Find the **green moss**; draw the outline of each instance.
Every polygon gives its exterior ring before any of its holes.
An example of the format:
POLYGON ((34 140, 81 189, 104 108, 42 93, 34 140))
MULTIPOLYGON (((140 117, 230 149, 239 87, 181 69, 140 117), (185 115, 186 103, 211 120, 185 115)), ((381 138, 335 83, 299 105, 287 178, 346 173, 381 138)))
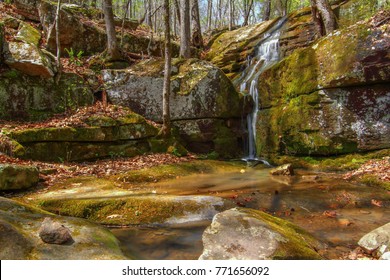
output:
POLYGON ((285 163, 292 163, 294 167, 300 167, 312 169, 316 169, 324 171, 346 171, 358 169, 362 165, 368 161, 372 159, 382 159, 383 157, 390 156, 390 149, 384 149, 382 150, 365 153, 356 153, 344 155, 328 157, 318 157, 310 156, 312 157, 277 156, 272 157, 270 160, 276 164, 281 165, 285 163))
POLYGON ((40 32, 29 24, 25 23, 21 23, 19 27, 19 30, 15 38, 15 39, 31 44, 35 46, 38 46, 41 39, 41 35, 40 32))
POLYGON ((302 229, 295 225, 285 220, 278 218, 257 210, 251 209, 240 209, 240 211, 248 214, 254 217, 267 223, 268 226, 273 230, 279 233, 283 236, 289 241, 285 242, 281 242, 277 250, 273 255, 273 259, 307 259, 318 260, 323 259, 315 250, 323 246, 322 244, 308 233, 302 229))
POLYGON ((202 208, 202 204, 189 200, 183 201, 175 200, 174 197, 159 197, 157 196, 143 197, 134 196, 125 198, 113 199, 80 199, 74 200, 70 199, 66 200, 46 200, 38 202, 41 207, 48 211, 62 215, 84 218, 96 222, 109 225, 130 225, 141 224, 162 223, 172 217, 179 217, 184 215, 188 212, 196 212, 202 208))
POLYGON ((367 174, 368 175, 363 175, 362 177, 357 179, 358 181, 371 187, 378 187, 386 189, 390 191, 390 182, 388 182, 378 179, 376 176, 367 174))

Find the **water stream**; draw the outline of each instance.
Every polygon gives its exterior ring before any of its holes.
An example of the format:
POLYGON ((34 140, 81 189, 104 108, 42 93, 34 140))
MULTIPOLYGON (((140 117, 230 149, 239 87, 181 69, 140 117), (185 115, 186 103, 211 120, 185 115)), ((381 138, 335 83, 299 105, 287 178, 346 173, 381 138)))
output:
MULTIPOLYGON (((248 169, 243 172, 237 172, 209 174, 201 174, 179 178, 156 184, 149 188, 158 194, 193 195, 205 195, 221 197, 225 202, 226 209, 239 206, 261 210, 290 221, 298 225, 329 245, 328 249, 320 253, 325 257, 331 259, 342 258, 344 254, 357 247, 358 240, 365 234, 378 227, 390 222, 390 193, 382 189, 349 183, 341 179, 340 175, 329 173, 318 173, 303 171, 298 171, 298 175, 293 177, 270 176, 267 169, 248 169), (372 204, 373 199, 384 202, 381 208, 372 204)), ((148 225, 117 229, 111 229, 121 242, 123 251, 130 256, 140 259, 197 259, 202 252, 202 243, 201 239, 203 231, 211 223, 211 217, 190 215, 181 219, 173 219, 169 223, 158 225, 148 225)))
POLYGON ((248 114, 246 118, 247 138, 246 148, 245 146, 246 154, 243 160, 258 160, 256 148, 256 125, 259 108, 259 103, 258 80, 260 75, 267 69, 279 61, 280 56, 279 53, 279 40, 282 26, 285 22, 285 18, 281 18, 264 36, 264 39, 260 42, 256 49, 255 54, 252 58, 247 58, 247 66, 239 78, 235 83, 239 88, 241 92, 248 92, 254 102, 254 106, 251 113, 248 114))

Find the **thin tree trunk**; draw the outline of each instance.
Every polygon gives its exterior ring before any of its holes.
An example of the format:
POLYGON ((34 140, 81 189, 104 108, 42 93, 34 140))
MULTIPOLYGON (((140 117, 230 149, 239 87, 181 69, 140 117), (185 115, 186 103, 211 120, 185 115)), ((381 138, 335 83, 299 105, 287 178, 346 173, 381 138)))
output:
POLYGON ((118 42, 116 36, 115 26, 114 21, 114 17, 112 7, 112 0, 103 0, 103 10, 105 18, 105 22, 107 35, 107 60, 110 61, 120 60, 122 57, 119 48, 118 42))
POLYGON ((228 6, 229 28, 230 32, 233 28, 233 0, 228 0, 228 6))
POLYGON ((181 0, 181 14, 180 35, 180 56, 184 58, 190 58, 191 56, 190 42, 191 38, 190 21, 190 7, 189 0, 181 0))
POLYGON ((61 5, 61 0, 58 0, 57 5, 56 13, 55 17, 56 35, 56 45, 57 49, 56 58, 56 63, 58 74, 57 72, 56 82, 58 83, 61 77, 62 70, 61 59, 60 61, 61 54, 60 35, 60 22, 59 17, 61 5))
POLYGON ((211 30, 212 20, 212 10, 213 0, 208 0, 207 18, 207 30, 209 31, 211 30))
POLYGON ((265 4, 264 5, 264 12, 263 21, 267 21, 270 20, 271 8, 271 0, 266 0, 265 4))
POLYGON ((170 26, 170 17, 169 0, 164 0, 164 14, 165 36, 165 61, 164 72, 163 95, 163 126, 161 132, 162 136, 166 138, 170 136, 171 129, 170 112, 170 105, 169 101, 170 93, 171 66, 171 49, 170 26))
POLYGON ((191 10, 192 20, 192 45, 197 48, 203 48, 203 39, 201 29, 200 19, 199 8, 198 0, 192 0, 192 6, 191 10))
POLYGON ((243 26, 249 25, 248 24, 250 13, 252 9, 253 4, 253 0, 250 0, 248 7, 245 14, 243 26))

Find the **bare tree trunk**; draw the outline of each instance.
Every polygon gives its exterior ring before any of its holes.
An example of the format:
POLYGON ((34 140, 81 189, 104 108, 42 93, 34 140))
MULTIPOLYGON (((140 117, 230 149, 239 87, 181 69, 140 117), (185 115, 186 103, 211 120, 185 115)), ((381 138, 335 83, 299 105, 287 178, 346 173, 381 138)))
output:
POLYGON ((209 31, 211 30, 212 20, 212 10, 213 0, 208 0, 207 18, 207 30, 209 31))
POLYGON ((162 136, 166 138, 170 136, 171 129, 170 112, 170 105, 169 101, 170 93, 171 66, 171 49, 170 26, 170 17, 169 0, 164 0, 164 14, 165 36, 165 61, 164 72, 163 95, 163 126, 161 132, 162 136))
POLYGON ((316 4, 317 8, 318 9, 322 19, 324 26, 325 30, 325 34, 328 34, 337 29, 338 27, 337 19, 328 1, 329 0, 316 0, 316 4))
POLYGON ((181 14, 180 35, 180 56, 184 58, 190 58, 191 56, 190 42, 191 38, 190 21, 190 7, 189 0, 181 0, 181 14))
POLYGON ((271 0, 266 0, 265 4, 264 5, 264 12, 263 21, 267 21, 270 20, 271 8, 271 0))
POLYGON ((314 23, 317 29, 318 34, 319 36, 317 37, 321 37, 325 35, 325 32, 322 20, 316 5, 315 0, 310 0, 311 4, 311 11, 314 23))
POLYGON ((203 39, 201 29, 200 19, 199 8, 198 0, 192 0, 191 17, 192 15, 192 45, 197 48, 203 48, 203 39))
POLYGON ((103 10, 105 18, 105 22, 107 35, 107 60, 110 61, 120 60, 122 58, 116 36, 115 26, 114 21, 114 17, 112 7, 112 0, 103 0, 103 10))
POLYGON ((228 8, 229 26, 229 30, 232 30, 233 28, 233 16, 234 18, 233 11, 233 0, 228 0, 228 8))
POLYGON ((56 82, 58 83, 61 77, 62 70, 61 59, 60 61, 61 54, 60 35, 60 22, 59 17, 61 5, 61 0, 58 0, 57 5, 56 13, 55 17, 56 35, 56 45, 57 49, 56 58, 56 63, 58 74, 57 72, 56 82))
POLYGON ((249 25, 248 24, 249 18, 252 8, 253 4, 253 0, 250 0, 249 4, 246 11, 245 10, 245 14, 243 26, 249 25))

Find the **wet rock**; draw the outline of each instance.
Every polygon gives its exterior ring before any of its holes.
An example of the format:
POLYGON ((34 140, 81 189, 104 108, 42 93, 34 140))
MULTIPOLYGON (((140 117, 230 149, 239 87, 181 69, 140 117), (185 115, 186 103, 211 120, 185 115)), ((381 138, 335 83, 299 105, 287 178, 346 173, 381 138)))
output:
POLYGON ((270 174, 274 176, 282 175, 287 176, 293 176, 294 174, 294 170, 292 166, 292 164, 284 164, 284 165, 274 168, 271 171, 270 169, 270 174))
POLYGON ((0 259, 5 260, 5 259, 18 260, 25 259, 29 252, 32 250, 33 246, 29 240, 14 226, 6 221, 0 219, 0 240, 1 246, 0 255, 0 259))
POLYGON ((104 259, 125 259, 119 247, 119 243, 110 231, 101 226, 82 219, 67 217, 57 216, 25 204, 1 197, 0 198, 0 240, 1 242, 0 259, 14 259, 63 260, 67 259, 72 260, 87 259, 85 260, 104 259), (74 242, 67 243, 67 246, 60 246, 43 242, 37 233, 42 226, 42 222, 45 218, 49 218, 54 224, 57 223, 64 226, 74 233, 74 242))
POLYGON ((308 234, 294 225, 278 218, 273 217, 263 212, 251 209, 244 209, 234 208, 218 214, 213 218, 213 222, 205 231, 203 235, 203 241, 204 249, 202 254, 199 259, 204 260, 219 260, 234 259, 238 260, 279 259, 322 259, 314 249, 323 246, 308 234))
POLYGON ((26 189, 32 187, 38 183, 39 179, 39 172, 37 168, 30 166, 14 165, 4 164, 0 164, 0 190, 17 190, 26 189))
MULTIPOLYGON (((386 253, 390 252, 390 223, 388 223, 372 231, 361 238, 358 243, 361 247, 369 253, 372 254, 378 255, 379 257, 385 254, 386 253)), ((388 256, 387 254, 385 257, 388 256)))
POLYGON ((39 236, 45 243, 54 244, 63 244, 67 243, 69 244, 74 241, 71 235, 70 229, 59 223, 54 221, 50 218, 45 218, 39 230, 39 236))

